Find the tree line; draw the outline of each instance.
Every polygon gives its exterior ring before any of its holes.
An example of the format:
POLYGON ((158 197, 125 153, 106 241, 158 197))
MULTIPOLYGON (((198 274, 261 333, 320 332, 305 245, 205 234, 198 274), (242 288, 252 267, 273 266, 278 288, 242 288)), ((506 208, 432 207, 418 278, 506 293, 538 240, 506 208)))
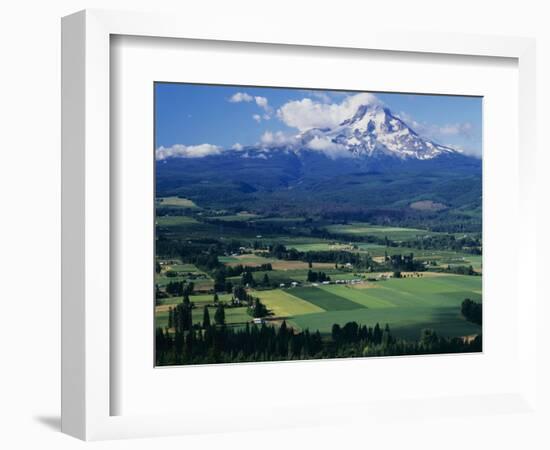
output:
POLYGON ((311 332, 307 329, 298 333, 283 321, 280 327, 263 323, 259 326, 255 324, 248 324, 241 328, 227 326, 219 320, 214 324, 204 320, 201 328, 191 328, 185 331, 177 330, 172 334, 160 327, 156 329, 156 360, 158 365, 204 364, 219 363, 294 360, 373 356, 476 352, 481 351, 481 335, 470 341, 459 338, 446 338, 438 336, 433 330, 423 330, 418 341, 407 341, 393 338, 389 326, 382 327, 378 323, 373 327, 366 327, 351 321, 342 326, 335 324, 329 337, 323 338, 319 331, 311 332))

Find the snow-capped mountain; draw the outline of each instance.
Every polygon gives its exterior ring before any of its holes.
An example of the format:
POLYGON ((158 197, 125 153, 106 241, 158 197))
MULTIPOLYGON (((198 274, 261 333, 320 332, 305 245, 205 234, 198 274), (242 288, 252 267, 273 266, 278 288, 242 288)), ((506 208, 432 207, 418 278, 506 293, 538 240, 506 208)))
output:
POLYGON ((159 196, 180 196, 194 200, 197 204, 223 208, 233 204, 241 210, 265 208, 268 212, 280 207, 299 215, 304 207, 319 211, 328 210, 365 208, 363 218, 379 217, 373 209, 380 208, 380 220, 388 220, 387 208, 400 210, 419 200, 428 200, 454 208, 473 210, 480 207, 481 178, 482 168, 481 160, 437 143, 418 134, 403 120, 381 104, 362 104, 347 118, 339 118, 340 124, 326 128, 311 128, 292 136, 279 132, 270 133, 256 145, 234 147, 230 149, 206 145, 191 147, 182 146, 165 149, 156 167, 156 191, 159 196))
POLYGON ((378 104, 360 105, 353 117, 344 121, 334 128, 311 129, 297 136, 296 145, 314 150, 326 151, 328 154, 345 156, 350 154, 355 157, 388 156, 404 159, 412 158, 422 160, 432 159, 443 154, 453 154, 460 153, 459 151, 436 143, 420 136, 400 118, 395 115, 385 106, 378 104))

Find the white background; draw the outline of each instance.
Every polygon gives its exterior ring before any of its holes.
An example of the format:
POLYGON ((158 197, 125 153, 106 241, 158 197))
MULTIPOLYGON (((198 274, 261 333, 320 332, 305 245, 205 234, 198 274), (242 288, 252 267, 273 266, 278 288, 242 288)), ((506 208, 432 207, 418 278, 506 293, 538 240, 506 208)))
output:
MULTIPOLYGON (((263 22, 277 22, 282 27, 301 27, 307 32, 308 22, 326 28, 328 34, 345 28, 382 27, 430 31, 446 31, 534 36, 538 38, 539 206, 547 209, 549 186, 546 168, 549 164, 548 143, 544 137, 550 115, 545 107, 549 100, 550 48, 549 14, 543 10, 543 3, 525 0, 508 7, 501 1, 463 1, 451 4, 438 1, 355 2, 342 0, 338 2, 286 2, 202 1, 194 3, 178 1, 70 1, 42 2, 25 0, 4 5, 0 15, 0 39, 2 62, 0 69, 0 112, 2 155, 0 178, 2 198, 1 271, 3 309, 0 324, 2 348, 2 368, 0 379, 1 422, 0 445, 5 448, 53 447, 63 449, 86 445, 59 433, 59 322, 60 308, 59 255, 60 131, 59 124, 60 50, 59 17, 79 9, 93 7, 141 10, 177 10, 181 13, 194 15, 208 27, 215 27, 216 23, 229 21, 235 25, 260 27, 263 22)), ((154 448, 161 446, 216 448, 257 448, 304 447, 331 448, 348 446, 402 448, 548 448, 547 426, 549 418, 504 414, 496 416, 431 420, 407 416, 399 426, 358 424, 263 433, 217 435, 87 444, 103 448, 154 448)), ((539 232, 539 275, 544 275, 543 255, 549 251, 548 238, 539 232)), ((541 357, 544 373, 541 389, 548 405, 548 363, 541 357)), ((541 214, 540 230, 549 233, 548 215, 541 214)), ((539 337, 548 344, 548 332, 541 328, 539 337)), ((252 409, 256 400, 245 396, 252 409)), ((543 316, 548 316, 548 307, 544 306, 543 316)))

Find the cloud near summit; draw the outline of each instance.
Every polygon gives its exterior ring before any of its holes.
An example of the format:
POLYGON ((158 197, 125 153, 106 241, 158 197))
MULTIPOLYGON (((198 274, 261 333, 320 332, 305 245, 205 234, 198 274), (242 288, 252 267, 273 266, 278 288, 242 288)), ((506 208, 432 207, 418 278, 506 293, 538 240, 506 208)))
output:
POLYGON ((208 144, 199 144, 201 145, 188 146, 180 144, 176 144, 169 147, 160 146, 156 150, 156 160, 162 160, 173 157, 188 158, 200 158, 211 155, 216 155, 222 153, 222 148, 216 145, 208 144))
POLYGON ((306 131, 313 128, 324 128, 337 126, 345 120, 352 117, 361 105, 370 104, 383 104, 375 95, 368 93, 360 93, 345 98, 339 103, 330 103, 314 101, 308 98, 288 102, 279 108, 277 112, 277 117, 288 126, 295 128, 301 131, 306 131))

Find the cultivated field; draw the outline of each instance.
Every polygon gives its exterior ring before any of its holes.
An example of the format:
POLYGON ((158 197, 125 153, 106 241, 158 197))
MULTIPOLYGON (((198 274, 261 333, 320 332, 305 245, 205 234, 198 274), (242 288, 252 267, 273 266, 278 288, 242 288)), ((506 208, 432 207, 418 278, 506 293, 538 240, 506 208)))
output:
POLYGON ((175 197, 165 197, 163 198, 157 199, 158 206, 165 207, 185 208, 194 209, 198 208, 196 204, 191 200, 185 198, 175 197))
MULTIPOLYGON (((273 326, 280 326, 283 319, 297 331, 308 329, 312 332, 319 330, 325 337, 330 335, 333 325, 354 322, 371 327, 378 323, 382 326, 388 324, 394 335, 404 339, 417 340, 423 328, 431 328, 444 337, 460 337, 476 335, 481 332, 481 327, 465 320, 460 311, 460 304, 467 298, 481 303, 482 277, 447 273, 457 267, 470 266, 480 274, 482 269, 482 256, 464 252, 441 249, 420 249, 403 244, 408 240, 439 234, 420 229, 375 226, 360 222, 323 226, 330 233, 350 238, 336 239, 300 234, 305 222, 301 218, 269 217, 264 218, 254 213, 240 212, 234 214, 216 215, 189 214, 157 217, 157 225, 164 235, 173 240, 216 240, 225 244, 238 239, 239 247, 217 257, 218 262, 228 268, 244 267, 251 270, 254 284, 245 286, 247 292, 265 305, 270 314, 266 318, 273 326), (369 272, 364 267, 358 270, 350 264, 300 259, 278 259, 268 250, 277 244, 304 254, 321 255, 325 252, 354 254, 364 258, 372 258, 373 264, 384 264, 394 255, 412 255, 427 269, 422 272, 403 272, 403 278, 394 278, 391 271, 369 272), (331 280, 324 283, 308 281, 309 271, 322 272, 331 280), (367 237, 378 239, 374 242, 364 242, 367 237), (395 243, 384 245, 386 237, 395 243), (269 264, 272 270, 259 270, 269 264)), ((209 307, 210 317, 214 315, 214 281, 212 272, 175 258, 160 260, 161 270, 156 276, 156 284, 162 291, 172 282, 193 283, 194 288, 189 297, 193 305, 192 317, 194 323, 200 324, 205 307, 209 307)), ((253 318, 247 306, 225 307, 226 323, 232 327, 240 327, 252 322, 253 318)), ((156 326, 167 327, 168 309, 182 302, 182 295, 169 294, 166 298, 158 299, 156 309, 156 326)), ((204 211, 191 201, 169 196, 158 203, 164 206, 187 208, 204 211)), ((217 292, 219 302, 229 306, 235 300, 232 292, 217 292)), ((237 287, 242 283, 242 275, 226 276, 225 281, 237 287)))
POLYGON ((322 332, 329 333, 333 324, 353 321, 366 324, 389 324, 391 329, 398 335, 405 338, 418 338, 421 328, 432 328, 444 336, 452 337, 480 333, 480 327, 465 320, 460 313, 460 305, 464 298, 481 301, 481 278, 457 275, 405 279, 392 279, 385 281, 347 286, 326 286, 311 288, 289 289, 290 293, 325 309, 324 313, 295 314, 290 322, 299 328, 318 329, 322 332))
POLYGON ((344 234, 352 236, 372 236, 382 238, 387 237, 390 239, 397 241, 401 241, 422 236, 428 236, 438 234, 424 230, 411 228, 387 227, 375 226, 357 222, 344 225, 332 225, 327 227, 328 231, 338 234, 344 234))

